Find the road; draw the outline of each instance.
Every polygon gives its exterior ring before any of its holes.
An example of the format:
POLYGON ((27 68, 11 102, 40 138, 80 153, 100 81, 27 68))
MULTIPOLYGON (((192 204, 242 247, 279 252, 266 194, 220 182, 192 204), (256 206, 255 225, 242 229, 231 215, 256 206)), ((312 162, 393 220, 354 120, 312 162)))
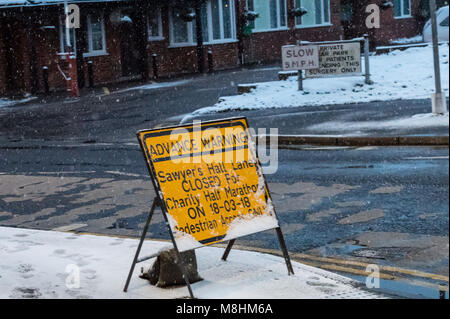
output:
MULTIPOLYGON (((294 150, 279 150, 279 170, 267 178, 289 249, 293 252, 305 252, 323 256, 349 256, 373 259, 378 263, 412 268, 448 276, 448 148, 411 147, 395 148, 336 148, 304 146, 294 150)), ((138 236, 155 193, 149 180, 144 160, 137 144, 109 145, 74 144, 61 147, 31 148, 3 148, 0 174, 0 225, 44 229, 65 228, 88 232, 138 236)), ((262 248, 279 249, 273 233, 266 232, 239 240, 240 244, 262 248)), ((157 214, 150 228, 150 237, 168 239, 161 214, 157 214)))

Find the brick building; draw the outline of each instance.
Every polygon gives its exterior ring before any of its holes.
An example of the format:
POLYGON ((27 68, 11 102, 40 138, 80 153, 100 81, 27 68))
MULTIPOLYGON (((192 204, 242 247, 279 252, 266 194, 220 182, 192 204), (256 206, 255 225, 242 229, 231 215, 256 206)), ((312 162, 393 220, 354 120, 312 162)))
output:
POLYGON ((392 1, 394 6, 381 6, 381 29, 368 30, 365 26, 367 4, 374 3, 381 5, 388 1, 378 0, 356 1, 352 0, 67 0, 80 7, 80 26, 66 34, 64 8, 64 0, 0 0, 0 95, 8 95, 44 92, 47 86, 51 91, 65 89, 65 81, 62 73, 66 72, 67 64, 60 55, 66 51, 68 42, 76 54, 79 86, 84 87, 92 80, 96 85, 135 79, 147 79, 155 76, 166 77, 206 70, 212 65, 215 70, 237 67, 242 64, 279 61, 281 57, 281 46, 301 40, 311 41, 334 40, 356 37, 368 32, 374 42, 382 44, 396 38, 414 36, 419 32, 421 26, 415 14, 419 7, 419 0, 404 0, 392 1), (94 78, 89 78, 89 65, 94 78), (258 14, 257 19, 251 19, 254 13, 258 14))

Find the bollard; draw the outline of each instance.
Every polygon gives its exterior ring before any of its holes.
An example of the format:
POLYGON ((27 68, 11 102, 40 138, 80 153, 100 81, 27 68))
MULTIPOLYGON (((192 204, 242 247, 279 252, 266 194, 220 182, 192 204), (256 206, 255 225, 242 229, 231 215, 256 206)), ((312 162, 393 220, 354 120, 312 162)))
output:
POLYGON ((212 50, 208 50, 208 65, 209 73, 215 72, 214 71, 214 67, 213 54, 212 50))
POLYGON ((158 67, 157 58, 158 56, 155 52, 152 56, 152 60, 153 74, 153 80, 157 80, 158 78, 158 67))
POLYGON ((87 62, 88 68, 88 76, 89 88, 93 88, 94 86, 94 76, 93 65, 93 61, 89 61, 87 62))
POLYGON ((299 70, 298 73, 298 91, 302 91, 304 90, 303 83, 303 70, 299 70))
POLYGON ((47 96, 49 94, 49 90, 48 75, 48 68, 49 67, 45 66, 43 68, 43 80, 44 92, 47 96))

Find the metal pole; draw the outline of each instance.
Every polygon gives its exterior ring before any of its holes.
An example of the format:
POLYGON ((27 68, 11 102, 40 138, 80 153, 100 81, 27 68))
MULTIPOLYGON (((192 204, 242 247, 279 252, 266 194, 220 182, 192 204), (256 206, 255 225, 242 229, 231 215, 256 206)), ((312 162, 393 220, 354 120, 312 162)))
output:
POLYGON ((299 70, 298 73, 298 89, 299 91, 303 91, 304 90, 303 83, 303 70, 299 70))
POLYGON ((433 53, 434 64, 435 82, 436 92, 432 96, 432 112, 435 114, 442 114, 447 112, 447 108, 446 103, 445 94, 442 93, 441 79, 440 66, 438 36, 437 24, 436 11, 436 0, 430 0, 430 8, 432 31, 433 53))
POLYGON ((225 261, 226 261, 231 250, 233 245, 234 245, 235 241, 236 240, 230 240, 227 246, 223 256, 222 255, 222 260, 225 261))
POLYGON ((147 233, 150 222, 152 218, 153 213, 157 205, 158 207, 159 205, 159 198, 155 198, 154 200, 150 211, 143 231, 141 237, 135 256, 128 276, 126 282, 124 289, 124 292, 127 292, 130 281, 136 265, 141 249, 147 233))
POLYGON ((294 271, 291 263, 289 255, 284 238, 280 227, 278 227, 277 226, 276 231, 280 245, 280 246, 282 250, 285 261, 288 271, 288 275, 294 275, 294 271))
POLYGON ((65 30, 66 46, 69 47, 71 46, 70 35, 70 31, 68 17, 69 12, 68 11, 68 1, 66 0, 64 2, 65 21, 65 30))
POLYGON ((369 85, 373 84, 372 80, 371 82, 370 71, 370 49, 369 36, 368 34, 364 34, 364 49, 365 69, 365 83, 369 85))
MULTIPOLYGON (((298 70, 298 91, 302 91, 304 90, 303 83, 303 70, 298 70)), ((300 40, 298 40, 297 43, 300 47, 302 45, 302 41, 300 40)))

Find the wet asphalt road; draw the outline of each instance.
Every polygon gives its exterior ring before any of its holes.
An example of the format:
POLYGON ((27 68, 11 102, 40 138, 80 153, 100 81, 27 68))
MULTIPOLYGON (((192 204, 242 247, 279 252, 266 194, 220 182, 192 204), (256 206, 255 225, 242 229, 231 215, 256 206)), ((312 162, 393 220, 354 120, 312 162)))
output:
MULTIPOLYGON (((305 252, 328 256, 366 257, 364 249, 378 249, 374 260, 384 264, 414 267, 428 272, 448 274, 448 148, 412 147, 390 148, 335 148, 302 146, 299 150, 279 150, 279 168, 275 175, 266 175, 289 249, 293 252, 305 252), (412 238, 427 237, 427 243, 404 240, 406 235, 412 238)), ((137 236, 141 230, 154 194, 144 161, 137 144, 121 145, 73 144, 72 146, 29 149, 4 148, 0 150, 2 156, 0 174, 0 225, 44 229, 51 229, 75 224, 79 231, 137 236)), ((278 241, 271 231, 239 239, 240 244, 262 248, 278 249, 278 241)), ((157 214, 150 228, 150 237, 167 239, 168 235, 161 216, 157 214)))

